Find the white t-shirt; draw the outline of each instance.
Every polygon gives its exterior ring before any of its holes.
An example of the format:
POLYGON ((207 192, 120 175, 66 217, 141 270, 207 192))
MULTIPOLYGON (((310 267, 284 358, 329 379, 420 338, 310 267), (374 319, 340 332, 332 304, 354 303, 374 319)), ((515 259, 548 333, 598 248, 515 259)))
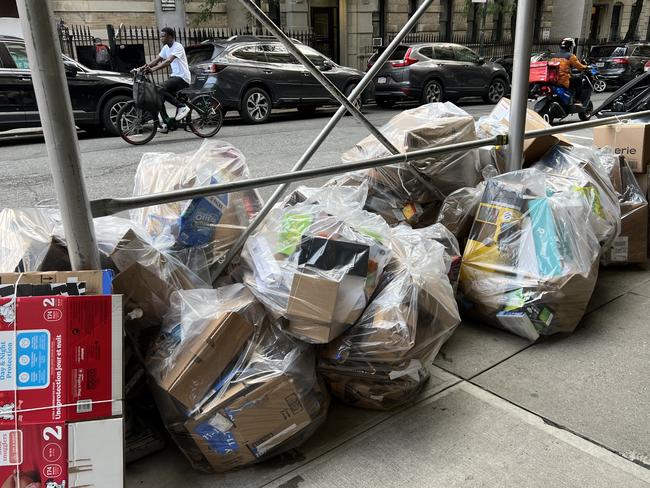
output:
POLYGON ((189 84, 191 84, 191 75, 188 64, 185 51, 182 45, 175 41, 170 48, 166 43, 158 55, 165 60, 169 58, 172 54, 175 58, 171 64, 171 76, 180 77, 189 84))

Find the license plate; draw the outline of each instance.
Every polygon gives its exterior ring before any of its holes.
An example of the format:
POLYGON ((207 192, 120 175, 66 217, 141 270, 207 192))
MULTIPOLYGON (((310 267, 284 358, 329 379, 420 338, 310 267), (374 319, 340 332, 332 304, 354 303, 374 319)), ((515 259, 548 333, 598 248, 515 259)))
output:
POLYGON ((598 67, 601 68, 605 66, 605 63, 603 62, 598 62, 596 63, 595 63, 597 68, 598 67))
POLYGON ((387 83, 387 78, 385 77, 379 77, 377 81, 378 81, 378 84, 383 84, 387 83))

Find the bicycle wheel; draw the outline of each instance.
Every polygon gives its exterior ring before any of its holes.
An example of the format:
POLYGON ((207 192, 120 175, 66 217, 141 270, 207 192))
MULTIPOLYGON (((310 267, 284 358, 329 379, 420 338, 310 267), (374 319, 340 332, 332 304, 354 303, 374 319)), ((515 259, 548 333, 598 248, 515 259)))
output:
POLYGON ((121 109, 117 117, 116 125, 122 138, 127 142, 134 145, 142 145, 147 143, 156 135, 158 124, 156 115, 136 107, 134 101, 128 101, 121 109))
POLYGON ((224 112, 219 102, 214 96, 207 94, 203 94, 195 97, 191 100, 192 110, 188 116, 190 120, 189 124, 190 128, 194 134, 202 138, 208 138, 213 136, 218 133, 222 126, 224 118, 224 112))

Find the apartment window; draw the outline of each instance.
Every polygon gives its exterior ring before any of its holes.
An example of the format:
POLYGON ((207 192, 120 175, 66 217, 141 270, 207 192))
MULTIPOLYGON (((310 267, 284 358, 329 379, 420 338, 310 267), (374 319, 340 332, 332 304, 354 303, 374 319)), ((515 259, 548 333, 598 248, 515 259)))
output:
POLYGON ((620 38, 621 19, 623 4, 619 2, 613 6, 612 15, 610 27, 610 40, 619 40, 620 38))
POLYGON ((270 19, 277 25, 280 26, 282 25, 281 21, 281 17, 280 0, 269 0, 268 2, 269 10, 268 14, 270 19))
POLYGON ((380 38, 384 39, 385 35, 385 0, 378 0, 378 9, 372 13, 373 38, 380 38))
POLYGON ((453 33, 453 22, 454 4, 454 0, 441 0, 440 25, 440 32, 444 39, 444 40, 449 41, 451 40, 453 33))

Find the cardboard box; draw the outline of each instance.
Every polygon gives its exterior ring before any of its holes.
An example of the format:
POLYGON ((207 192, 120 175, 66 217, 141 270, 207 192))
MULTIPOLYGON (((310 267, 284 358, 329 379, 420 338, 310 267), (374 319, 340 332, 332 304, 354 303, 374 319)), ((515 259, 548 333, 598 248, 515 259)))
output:
POLYGON ((233 359, 237 357, 254 332, 254 326, 247 321, 242 315, 234 312, 228 312, 211 321, 202 332, 186 342, 179 344, 180 352, 175 359, 174 365, 161 380, 160 385, 164 389, 188 410, 193 410, 200 400, 202 400, 214 385, 233 359))
POLYGON ((123 337, 122 318, 122 301, 120 296, 69 296, 16 298, 15 305, 7 299, 0 299, 0 426, 15 426, 15 422, 36 423, 94 420, 122 414, 123 383, 122 342, 123 337))
MULTIPOLYGON (((525 139, 524 144, 524 167, 530 166, 536 162, 556 144, 560 144, 570 146, 570 141, 560 134, 543 136, 532 139, 525 139)), ((505 133, 509 128, 509 121, 511 104, 510 100, 506 98, 502 98, 492 111, 489 117, 503 124, 505 133)), ((551 127, 541 116, 531 109, 527 109, 526 115, 525 128, 526 132, 547 128, 551 127)), ((505 172, 505 162, 503 159, 507 155, 502 151, 498 151, 497 156, 497 162, 500 172, 505 172)), ((487 133, 493 134, 491 128, 487 128, 487 133)))
POLYGON ((113 271, 109 270, 102 271, 67 271, 63 272, 59 271, 45 272, 11 273, 0 273, 0 285, 9 284, 15 284, 20 277, 19 284, 43 285, 73 283, 85 282, 85 295, 110 295, 112 292, 113 271))
POLYGON ((648 204, 621 204, 621 233, 614 241, 612 247, 604 257, 604 264, 611 264, 644 263, 648 260, 648 204))
POLYGON ((293 279, 287 306, 287 316, 290 320, 305 321, 310 321, 322 324, 330 324, 333 320, 336 309, 339 286, 339 282, 331 280, 319 275, 297 272, 293 275, 293 279))
POLYGON ((304 404, 293 380, 285 375, 281 374, 256 384, 237 384, 229 388, 221 398, 206 405, 201 414, 187 422, 186 426, 211 466, 217 471, 223 471, 254 462, 308 426, 313 420, 304 404))
POLYGON ((634 173, 646 173, 647 168, 650 157, 650 124, 619 124, 598 127, 594 128, 593 136, 595 146, 600 148, 608 146, 614 149, 615 153, 624 156, 634 173))
POLYGON ((649 176, 646 172, 641 174, 635 174, 635 178, 644 196, 647 198, 650 196, 649 193, 649 176))
POLYGON ((342 323, 320 324, 314 321, 300 320, 289 320, 288 331, 296 336, 317 344, 324 344, 330 342, 348 329, 351 325, 342 323))
POLYGON ((44 488, 104 487, 119 488, 124 487, 123 422, 121 418, 71 423, 24 424, 0 430, 0 483, 4 486, 18 487, 37 486, 44 488), (14 484, 17 470, 20 474, 20 484, 14 484), (14 482, 8 485, 4 483, 13 478, 14 482))

